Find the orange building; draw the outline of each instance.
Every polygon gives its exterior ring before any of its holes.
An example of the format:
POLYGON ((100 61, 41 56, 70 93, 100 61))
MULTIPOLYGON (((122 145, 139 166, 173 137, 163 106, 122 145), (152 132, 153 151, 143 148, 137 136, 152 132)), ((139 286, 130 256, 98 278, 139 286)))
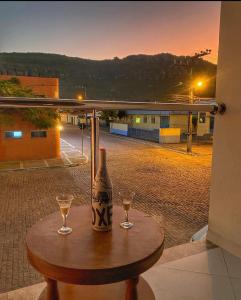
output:
POLYGON ((14 77, 15 78, 19 79, 21 85, 24 87, 31 89, 35 95, 39 96, 43 96, 49 98, 54 98, 58 99, 59 97, 59 79, 57 78, 36 77, 28 76, 18 76, 4 75, 0 75, 0 80, 8 80, 14 77))
MULTIPOLYGON (((40 129, 35 127, 32 123, 24 121, 19 116, 15 115, 13 124, 9 125, 2 125, 0 128, 0 161, 29 160, 41 159, 56 158, 60 158, 60 133, 58 128, 40 129)), ((32 89, 35 95, 43 96, 57 99, 59 96, 59 82, 57 78, 30 77, 26 76, 16 76, 0 75, 0 80, 7 80, 13 77, 18 78, 22 86, 28 88, 32 89)))

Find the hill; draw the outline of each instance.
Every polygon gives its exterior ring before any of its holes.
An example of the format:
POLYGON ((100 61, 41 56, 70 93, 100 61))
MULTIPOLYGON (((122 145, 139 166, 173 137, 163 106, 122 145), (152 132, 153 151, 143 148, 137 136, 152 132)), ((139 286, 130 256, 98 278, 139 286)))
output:
MULTIPOLYGON (((187 94, 187 85, 189 78, 187 68, 175 65, 174 61, 183 61, 189 57, 179 57, 171 54, 165 53, 154 55, 131 55, 122 59, 116 58, 108 60, 94 60, 71 57, 56 54, 38 53, 0 53, 0 74, 21 75, 55 77, 60 77, 60 98, 72 98, 86 89, 88 99, 130 100, 159 101, 163 101, 167 100, 169 94, 187 94), (178 85, 179 82, 184 82, 184 85, 178 85)), ((207 89, 199 96, 210 97, 214 96, 215 87, 216 65, 201 59, 197 59, 193 67, 193 76, 204 76, 211 78, 207 89)))

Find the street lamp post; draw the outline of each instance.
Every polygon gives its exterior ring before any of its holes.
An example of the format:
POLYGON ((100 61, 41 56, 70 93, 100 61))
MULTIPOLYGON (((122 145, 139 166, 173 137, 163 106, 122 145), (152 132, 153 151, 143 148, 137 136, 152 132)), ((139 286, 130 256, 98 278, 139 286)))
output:
MULTIPOLYGON (((190 110, 188 113, 188 127, 187 144, 187 153, 192 153, 192 126, 193 128, 192 119, 192 113, 190 110)), ((191 79, 191 82, 189 92, 189 103, 192 104, 193 104, 194 100, 194 90, 192 82, 192 67, 191 69, 190 75, 191 79)))
MULTIPOLYGON (((82 115, 80 119, 79 117, 79 127, 81 130, 81 156, 79 157, 80 159, 80 164, 84 164, 88 162, 88 156, 84 154, 84 119, 82 115), (81 124, 81 128, 80 126, 81 124)), ((78 94, 77 96, 77 100, 80 102, 81 102, 85 99, 84 98, 82 94, 78 94)))
MULTIPOLYGON (((192 115, 193 117, 192 111, 189 111, 188 114, 188 125, 187 142, 187 153, 192 153, 192 138, 193 128, 192 115)), ((204 79, 194 82, 192 81, 189 88, 189 104, 194 104, 194 93, 195 89, 198 89, 203 88, 204 85, 206 80, 202 80, 204 79)), ((192 79, 192 75, 191 73, 191 77, 192 79)))
POLYGON ((87 163, 88 159, 88 157, 84 152, 84 122, 85 122, 83 117, 82 115, 80 119, 79 117, 79 125, 81 125, 81 127, 79 126, 81 130, 81 149, 80 164, 84 164, 87 163))
POLYGON ((86 101, 87 99, 87 88, 85 84, 83 85, 84 93, 84 97, 86 101))
POLYGON ((85 124, 81 123, 81 131, 82 139, 81 148, 82 150, 81 149, 82 156, 83 158, 84 154, 84 125, 85 124))
MULTIPOLYGON (((180 66, 185 67, 189 69, 190 67, 190 78, 189 97, 189 104, 193 104, 194 102, 194 91, 192 71, 193 62, 202 57, 210 54, 211 53, 211 49, 206 49, 205 51, 201 51, 192 56, 189 57, 186 61, 182 62, 176 62, 175 60, 174 64, 180 66)), ((190 110, 188 113, 188 123, 187 142, 187 153, 192 153, 192 113, 190 110)), ((202 82, 199 82, 198 87, 200 87, 202 86, 202 82)))

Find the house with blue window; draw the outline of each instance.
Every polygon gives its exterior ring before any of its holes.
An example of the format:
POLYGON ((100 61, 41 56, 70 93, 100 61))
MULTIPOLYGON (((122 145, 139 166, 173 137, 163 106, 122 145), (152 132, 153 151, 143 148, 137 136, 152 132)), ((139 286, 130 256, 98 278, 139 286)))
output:
MULTIPOLYGON (((153 141, 160 142, 160 129, 170 128, 175 129, 180 129, 174 133, 180 135, 179 141, 185 140, 187 135, 188 129, 188 113, 181 111, 155 111, 135 110, 126 111, 126 117, 111 124, 110 128, 110 132, 115 134, 119 134, 142 139, 147 140, 153 141)), ((209 139, 212 135, 214 123, 214 117, 209 113, 204 113, 200 112, 198 113, 193 113, 193 135, 196 135, 197 137, 209 139)), ((171 131, 173 135, 173 130, 171 131)))

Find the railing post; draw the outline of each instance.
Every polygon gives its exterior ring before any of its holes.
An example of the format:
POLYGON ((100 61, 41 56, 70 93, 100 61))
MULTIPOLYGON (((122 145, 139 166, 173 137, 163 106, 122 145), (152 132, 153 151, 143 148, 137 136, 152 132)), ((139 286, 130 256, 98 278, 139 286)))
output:
POLYGON ((99 143, 99 119, 100 118, 96 117, 96 111, 94 108, 92 112, 91 123, 91 198, 92 196, 92 190, 93 184, 96 174, 98 166, 98 161, 99 143))
POLYGON ((188 112, 188 127, 187 142, 187 153, 192 153, 192 112, 188 112))

